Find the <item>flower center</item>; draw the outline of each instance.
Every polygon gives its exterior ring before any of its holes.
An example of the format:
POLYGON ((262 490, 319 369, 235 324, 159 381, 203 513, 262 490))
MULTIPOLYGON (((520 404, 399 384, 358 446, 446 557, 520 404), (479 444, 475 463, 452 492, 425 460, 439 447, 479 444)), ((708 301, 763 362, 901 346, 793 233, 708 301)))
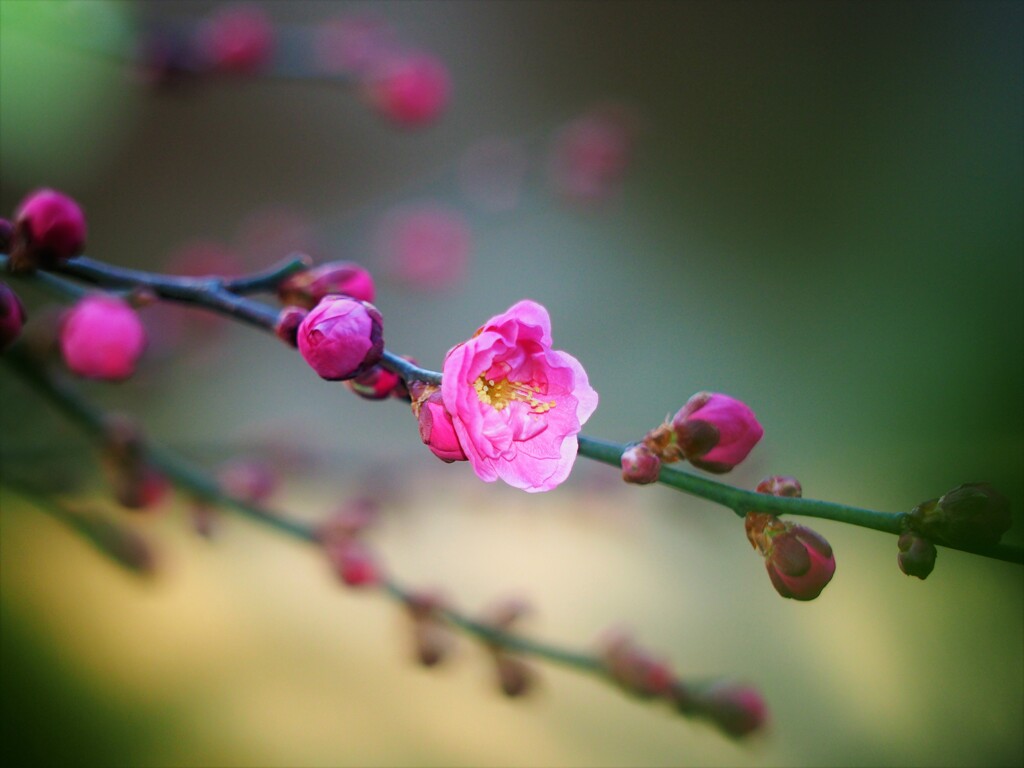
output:
POLYGON ((474 388, 480 401, 491 406, 496 410, 500 411, 507 407, 511 401, 518 401, 526 403, 533 414, 543 414, 556 406, 556 401, 552 400, 546 402, 539 400, 537 396, 544 394, 539 388, 506 379, 496 380, 486 378, 486 373, 481 375, 474 381, 474 388))

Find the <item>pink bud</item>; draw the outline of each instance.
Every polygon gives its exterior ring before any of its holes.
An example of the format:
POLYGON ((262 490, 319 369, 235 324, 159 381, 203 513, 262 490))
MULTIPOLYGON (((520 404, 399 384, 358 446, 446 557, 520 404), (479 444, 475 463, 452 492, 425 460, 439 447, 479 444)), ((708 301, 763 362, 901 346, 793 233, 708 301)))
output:
POLYGON ((278 289, 279 297, 283 303, 296 305, 311 309, 324 297, 331 294, 340 294, 371 303, 375 296, 375 287, 373 279, 369 272, 357 264, 350 262, 330 262, 291 276, 281 283, 278 289))
POLYGON ((278 478, 272 466, 261 460, 253 458, 239 458, 227 462, 217 471, 217 479, 222 489, 229 495, 254 504, 265 501, 277 490, 278 478))
POLYGON ((86 221, 81 209, 73 199, 52 189, 40 189, 29 194, 21 203, 15 213, 11 260, 11 266, 17 272, 37 266, 49 267, 80 254, 84 247, 86 232, 86 221))
POLYGON ((104 294, 94 294, 81 299, 66 315, 60 331, 61 350, 68 369, 83 377, 112 381, 124 380, 133 374, 136 362, 146 346, 146 334, 137 314, 123 300, 104 294))
POLYGON ((204 23, 199 32, 199 47, 204 57, 215 70, 227 73, 249 74, 261 69, 270 60, 274 45, 274 29, 266 14, 258 7, 244 4, 222 8, 204 23))
POLYGON ((816 598, 830 581, 835 571, 836 564, 831 547, 821 535, 804 526, 781 521, 769 514, 753 512, 746 516, 747 535, 753 545, 759 549, 764 556, 767 571, 773 586, 784 597, 806 602, 816 598))
POLYGON ((365 95, 372 107, 389 120, 406 127, 420 126, 433 121, 447 104, 451 88, 448 70, 438 58, 426 53, 391 55, 377 64, 368 75, 365 84, 365 95))
POLYGON ((308 314, 308 310, 294 306, 289 306, 283 308, 278 315, 274 328, 276 336, 288 345, 295 347, 298 343, 297 338, 299 326, 308 314))
POLYGON ((710 472, 721 473, 730 471, 747 456, 763 435, 763 429, 750 408, 740 401, 723 394, 702 392, 693 396, 681 410, 673 417, 672 426, 676 434, 676 439, 685 458, 695 466, 710 472))
POLYGON ((380 366, 376 365, 361 375, 345 382, 346 386, 354 393, 366 399, 373 400, 382 400, 390 397, 401 381, 398 375, 380 366))
POLYGON ((621 457, 622 475, 624 482, 638 484, 649 484, 657 481, 660 473, 661 461, 653 452, 642 443, 629 445, 621 457))
POLYGON ((300 324, 298 334, 298 348, 306 362, 323 378, 329 380, 342 380, 356 377, 373 367, 381 358, 383 352, 382 317, 373 304, 346 297, 330 295, 323 298, 300 324))
POLYGON ((448 463, 467 460, 467 457, 458 438, 451 415, 445 407, 440 387, 427 385, 418 392, 412 404, 413 413, 418 418, 421 440, 437 457, 448 463))
POLYGON ((23 305, 14 291, 4 283, 0 282, 0 351, 4 350, 18 338, 26 319, 26 315, 23 305))
POLYGON ((365 587, 377 584, 380 579, 379 568, 371 551, 357 539, 332 539, 325 542, 325 550, 338 578, 346 585, 352 587, 365 587))
POLYGON ((695 705, 704 716, 710 719, 727 734, 734 737, 744 737, 762 728, 767 720, 767 707, 759 692, 749 686, 738 686, 721 684, 701 692, 695 697, 695 705))

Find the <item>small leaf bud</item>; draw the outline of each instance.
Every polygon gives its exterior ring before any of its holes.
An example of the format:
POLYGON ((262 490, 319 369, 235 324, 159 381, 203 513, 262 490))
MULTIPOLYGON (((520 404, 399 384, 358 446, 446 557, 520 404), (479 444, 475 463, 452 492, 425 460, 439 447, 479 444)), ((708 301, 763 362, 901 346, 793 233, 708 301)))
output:
POLYGON ((898 564, 902 572, 909 576, 915 576, 923 580, 932 572, 937 556, 937 551, 933 543, 911 531, 906 531, 898 538, 898 564))
POLYGON ((621 456, 622 477, 625 482, 636 484, 649 484, 657 481, 660 473, 661 461, 644 443, 629 445, 621 456))
POLYGON ((345 384, 350 390, 361 397, 371 400, 381 400, 389 398, 401 383, 400 376, 378 365, 376 365, 364 373, 352 379, 347 380, 345 384))
POLYGON ((971 546, 985 546, 997 544, 1012 524, 1009 500, 987 483, 966 483, 948 492, 938 499, 924 502, 916 507, 909 515, 909 527, 926 538, 942 543, 971 546))

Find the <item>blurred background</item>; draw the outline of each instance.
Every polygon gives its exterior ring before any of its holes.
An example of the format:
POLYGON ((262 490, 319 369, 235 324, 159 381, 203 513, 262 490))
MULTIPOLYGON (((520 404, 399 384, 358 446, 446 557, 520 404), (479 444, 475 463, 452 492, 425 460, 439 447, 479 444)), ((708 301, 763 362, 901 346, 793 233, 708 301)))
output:
MULTIPOLYGON (((261 7, 282 30, 302 31, 352 13, 437 56, 450 70, 451 101, 435 122, 415 129, 391 124, 351 84, 236 76, 157 89, 103 50, 154 22, 194 24, 219 6, 208 2, 115 3, 0 0, 0 212, 7 217, 30 189, 51 185, 77 198, 89 218, 88 254, 120 265, 171 270, 212 251, 248 271, 301 248, 321 259, 353 259, 374 270, 388 347, 438 369, 446 350, 522 297, 548 306, 556 344, 581 360, 602 401, 585 432, 618 441, 636 440, 699 389, 726 392, 752 405, 767 434, 729 481, 747 488, 774 472, 798 476, 807 496, 900 512, 966 481, 989 480, 1011 499, 1016 520, 1007 540, 1021 543, 1024 493, 1024 8, 1018 3, 264 2, 261 7), (565 177, 565 162, 588 117, 607 127, 595 185, 565 177), (438 281, 409 281, 400 231, 411 212, 419 216, 413 241, 442 261, 438 281)), ((0 457, 4 476, 35 476, 93 506, 147 536, 158 549, 158 573, 143 579, 102 558, 56 519, 3 492, 0 545, 4 754, 25 764, 666 766, 671 765, 1019 765, 1024 757, 1023 569, 944 549, 926 583, 899 573, 893 536, 813 521, 835 548, 838 571, 820 599, 804 605, 778 597, 734 515, 664 487, 623 487, 613 469, 581 460, 565 486, 539 497, 478 482, 466 464, 442 465, 421 447, 409 409, 393 401, 373 404, 318 378, 287 347, 258 332, 159 307, 145 312, 153 342, 136 377, 123 385, 82 384, 96 402, 140 416, 152 435, 215 469, 231 457, 262 457, 281 476, 270 502, 314 520, 357 496, 373 495, 384 514, 370 538, 399 580, 438 588, 472 614, 500 596, 525 595, 536 610, 524 628, 543 638, 587 648, 609 626, 625 626, 693 678, 722 675, 756 684, 772 708, 768 734, 743 744, 588 678, 544 664, 536 695, 518 703, 500 697, 483 651, 464 640, 453 663, 429 672, 413 664, 403 615, 383 597, 343 591, 318 553, 237 518, 225 518, 210 542, 191 533, 184 498, 136 516, 112 507, 86 442, 22 383, 0 368, 0 457)), ((48 296, 19 288, 37 333, 47 334, 53 317, 48 296)))

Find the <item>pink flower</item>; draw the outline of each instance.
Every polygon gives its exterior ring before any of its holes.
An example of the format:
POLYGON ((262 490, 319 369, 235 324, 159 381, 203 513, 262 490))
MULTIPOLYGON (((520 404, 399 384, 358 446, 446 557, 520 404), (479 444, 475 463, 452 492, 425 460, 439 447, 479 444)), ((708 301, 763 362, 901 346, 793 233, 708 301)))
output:
POLYGON ((673 418, 672 423, 678 444, 685 458, 693 465, 710 472, 721 473, 727 472, 743 461, 763 435, 763 429, 750 408, 740 401, 723 394, 702 392, 693 396, 673 418))
POLYGON ((81 209, 73 199, 52 189, 39 189, 28 195, 17 208, 14 219, 14 233, 11 257, 13 266, 17 271, 28 265, 50 266, 56 262, 65 260, 80 254, 84 247, 86 232, 86 222, 81 209))
POLYGON ((577 455, 577 433, 597 407, 598 397, 579 362, 569 354, 552 349, 550 319, 545 307, 526 299, 485 323, 471 339, 452 348, 444 360, 442 392, 445 409, 451 414, 457 437, 477 476, 490 483, 500 478, 510 485, 531 492, 547 491, 567 479, 577 455))
POLYGON ((146 346, 146 334, 136 312, 122 300, 105 294, 84 297, 68 312, 61 326, 60 343, 64 360, 71 371, 84 377, 113 381, 122 380, 132 375, 136 362, 146 346))
POLYGON ((200 33, 200 47, 206 59, 214 69, 224 72, 247 74, 257 71, 267 63, 272 55, 274 43, 274 32, 271 22, 259 7, 241 4, 223 8, 204 23, 200 33))
POLYGON ((377 230, 377 250, 382 263, 391 278, 411 289, 426 291, 442 290, 453 286, 464 280, 472 248, 472 233, 466 220, 456 211, 440 206, 426 204, 400 208, 392 212, 383 219, 377 230))
POLYGON ((413 399, 412 410, 418 421, 421 440, 437 457, 448 463, 468 460, 455 429, 452 417, 445 407, 441 390, 434 386, 428 385, 413 399))
POLYGON ((424 53, 392 55, 379 64, 367 77, 365 85, 366 98, 379 113, 393 122, 406 127, 420 126, 433 121, 447 104, 451 88, 448 71, 444 64, 434 56, 424 53))
POLYGON ((19 337, 26 318, 25 310, 16 293, 4 283, 0 282, 0 352, 12 343, 19 337))
POLYGON ((327 263, 291 276, 281 283, 277 291, 283 303, 313 308, 324 296, 331 294, 343 294, 363 301, 372 302, 375 297, 375 286, 372 276, 368 271, 357 264, 345 261, 327 263))
POLYGON ((342 380, 356 377, 373 367, 381 358, 383 350, 382 317, 372 304, 341 296, 328 295, 300 323, 297 338, 299 351, 308 364, 325 380, 342 380))

